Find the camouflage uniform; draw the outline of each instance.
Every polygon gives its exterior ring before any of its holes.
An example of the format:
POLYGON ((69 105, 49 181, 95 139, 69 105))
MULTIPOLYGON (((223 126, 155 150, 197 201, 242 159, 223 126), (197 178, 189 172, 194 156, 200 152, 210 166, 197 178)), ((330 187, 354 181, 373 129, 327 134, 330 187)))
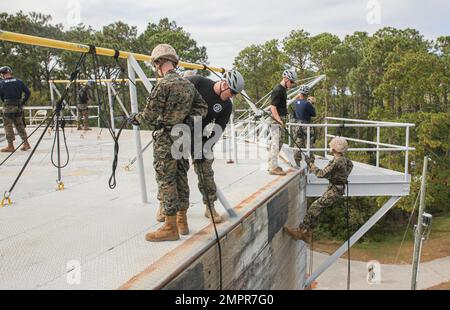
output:
MULTIPOLYGON (((272 119, 270 126, 271 140, 269 148, 268 165, 268 169, 269 171, 278 167, 278 159, 279 153, 283 145, 285 137, 285 131, 278 122, 272 119)), ((279 116, 284 124, 286 123, 286 117, 279 116)))
POLYGON ((77 120, 77 124, 80 129, 81 125, 81 121, 83 118, 83 125, 86 129, 87 128, 89 123, 89 110, 88 105, 91 98, 88 87, 84 86, 79 90, 77 107, 78 111, 77 120))
MULTIPOLYGON (((307 136, 307 128, 302 126, 292 126, 292 134, 294 141, 294 145, 292 146, 302 148, 300 149, 305 150, 307 145, 306 146, 307 136)), ((300 166, 300 163, 302 159, 302 153, 299 149, 294 152, 294 158, 298 166, 300 166)), ((311 127, 310 132, 310 148, 313 148, 315 140, 313 127, 311 127)), ((293 121, 299 123, 303 123, 300 121, 293 121)))
POLYGON ((22 140, 27 142, 27 134, 25 129, 25 125, 23 111, 23 106, 29 98, 31 93, 28 88, 20 79, 11 77, 0 81, 0 98, 3 102, 3 120, 6 138, 6 139, 10 145, 15 139, 13 126, 15 126, 22 140), (22 98, 22 93, 25 96, 22 98))
POLYGON ((14 131, 13 126, 15 126, 18 133, 22 140, 25 141, 27 140, 27 135, 23 118, 23 110, 21 105, 19 101, 15 103, 8 101, 3 104, 3 120, 5 131, 7 143, 12 143, 15 139, 14 131))
POLYGON ((204 185, 208 194, 208 196, 206 196, 202 185, 199 179, 198 187, 202 195, 204 205, 208 205, 207 197, 209 197, 209 202, 214 203, 217 199, 216 189, 216 185, 214 179, 214 172, 212 166, 215 159, 206 159, 201 163, 195 160, 193 161, 194 169, 195 173, 199 176, 200 174, 199 165, 202 165, 203 179, 204 185))
POLYGON ((319 216, 323 209, 332 205, 340 198, 344 195, 347 179, 353 167, 353 163, 342 155, 336 155, 332 161, 323 169, 317 168, 314 164, 310 164, 310 169, 318 178, 325 178, 329 180, 329 184, 327 189, 321 197, 315 201, 313 203, 308 210, 303 221, 299 228, 304 230, 313 229, 317 224, 319 216))
POLYGON ((188 159, 175 160, 172 156, 171 151, 173 140, 170 135, 170 130, 174 125, 183 123, 186 118, 196 116, 204 117, 207 112, 207 105, 195 88, 193 84, 181 77, 173 70, 165 75, 163 79, 159 80, 151 93, 144 111, 136 115, 135 119, 142 124, 146 123, 150 125, 151 130, 156 130, 155 135, 155 141, 153 145, 154 166, 158 188, 158 198, 166 216, 174 216, 179 211, 186 210, 189 206, 189 188, 187 178, 187 172, 189 168, 189 164, 188 159))

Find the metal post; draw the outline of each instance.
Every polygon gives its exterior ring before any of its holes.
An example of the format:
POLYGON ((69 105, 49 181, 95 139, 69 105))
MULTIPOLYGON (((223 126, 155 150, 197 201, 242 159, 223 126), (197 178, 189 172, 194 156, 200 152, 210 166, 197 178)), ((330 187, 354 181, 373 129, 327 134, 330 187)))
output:
POLYGON ((411 285, 411 290, 416 290, 417 284, 418 271, 420 260, 420 253, 423 240, 423 235, 422 237, 423 229, 423 215, 425 207, 426 181, 427 175, 428 157, 424 157, 423 170, 421 183, 420 200, 417 226, 415 232, 415 238, 413 260, 413 265, 411 285))
POLYGON ((100 105, 97 105, 97 113, 98 111, 97 118, 98 128, 100 128, 100 105))
POLYGON ((377 143, 376 160, 376 167, 379 167, 380 153, 379 149, 380 137, 380 128, 378 125, 377 130, 377 143))
MULTIPOLYGON (((351 236, 350 241, 350 248, 354 244, 382 218, 402 197, 396 196, 392 196, 370 219, 351 236)), ((344 242, 340 248, 333 253, 324 263, 316 269, 313 273, 305 282, 304 288, 308 286, 314 281, 337 260, 347 251, 348 247, 348 241, 344 242)))
POLYGON ((310 156, 310 127, 308 123, 307 128, 307 139, 306 143, 307 151, 308 156, 310 156))
POLYGON ((53 86, 54 88, 54 83, 50 81, 49 82, 50 94, 52 105, 53 106, 55 106, 55 100, 54 91, 53 86))
POLYGON ((405 140, 406 140, 405 144, 406 148, 405 155, 405 181, 408 181, 408 175, 409 157, 409 131, 410 129, 408 125, 406 128, 406 135, 405 140))
POLYGON ((111 124, 113 132, 115 132, 115 124, 114 117, 113 100, 111 88, 111 82, 108 82, 106 83, 108 92, 108 97, 110 112, 111 124))
POLYGON ((324 153, 324 157, 326 157, 327 153, 328 144, 327 144, 328 128, 327 123, 328 125, 328 121, 329 120, 325 119, 324 136, 324 149, 325 149, 324 153))
MULTIPOLYGON (((137 157, 138 169, 141 191, 141 199, 143 203, 148 203, 145 178, 144 172, 144 168, 142 152, 142 147, 140 134, 140 130, 138 126, 133 126, 133 131, 136 145, 137 153, 137 157)), ((131 64, 130 60, 127 61, 128 71, 128 76, 130 81, 129 86, 130 93, 131 111, 138 113, 137 91, 135 85, 135 70, 131 64)), ((134 56, 130 55, 130 59, 134 56)))
POLYGON ((238 164, 237 155, 237 144, 235 132, 234 127, 234 111, 233 111, 230 118, 231 130, 231 141, 233 149, 233 157, 232 159, 230 154, 230 160, 234 161, 234 163, 238 164))

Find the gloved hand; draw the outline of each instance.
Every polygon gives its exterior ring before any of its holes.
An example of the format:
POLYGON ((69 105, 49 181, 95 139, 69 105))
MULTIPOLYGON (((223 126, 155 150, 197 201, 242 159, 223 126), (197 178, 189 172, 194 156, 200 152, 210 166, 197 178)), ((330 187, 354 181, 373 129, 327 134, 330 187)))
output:
POLYGON ((130 114, 129 118, 127 118, 127 122, 131 125, 138 126, 140 126, 140 123, 134 118, 139 114, 135 112, 134 112, 130 114))
POLYGON ((310 165, 314 164, 315 159, 314 156, 311 156, 311 157, 307 155, 305 155, 305 161, 308 166, 312 166, 310 165))

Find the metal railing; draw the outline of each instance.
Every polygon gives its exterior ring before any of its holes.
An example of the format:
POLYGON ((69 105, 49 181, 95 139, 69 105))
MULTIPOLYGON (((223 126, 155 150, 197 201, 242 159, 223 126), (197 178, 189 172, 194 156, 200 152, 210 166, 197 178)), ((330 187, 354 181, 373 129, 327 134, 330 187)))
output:
MULTIPOLYGON (((348 152, 376 152, 376 167, 380 167, 380 152, 404 152, 404 169, 405 181, 408 181, 409 152, 416 149, 410 146, 410 128, 415 126, 415 124, 407 123, 376 121, 331 117, 326 117, 324 124, 319 124, 287 123, 287 128, 292 135, 292 128, 296 126, 306 127, 306 147, 302 150, 309 155, 313 152, 324 152, 325 157, 330 151, 328 144, 328 140, 338 136, 329 132, 329 128, 341 129, 341 133, 343 128, 376 128, 375 141, 371 141, 348 136, 343 136, 347 141, 352 142, 370 145, 372 147, 349 147, 348 152), (403 144, 399 145, 382 142, 381 137, 381 128, 404 128, 405 132, 405 138, 403 144), (311 128, 324 128, 324 132, 322 137, 324 141, 324 147, 315 147, 311 145, 311 137, 312 135, 311 128)), ((257 141, 262 146, 267 145, 270 139, 270 130, 268 130, 270 122, 267 120, 258 121, 250 120, 239 120, 234 127, 241 128, 238 139, 253 142, 257 141)), ((293 149, 299 149, 291 144, 293 144, 289 136, 289 146, 293 149)))
MULTIPOLYGON (((52 113, 55 107, 49 106, 24 106, 23 108, 24 112, 24 116, 27 126, 33 126, 38 124, 46 119, 46 117, 52 113), (47 111, 46 115, 37 113, 39 111, 47 111)), ((70 111, 70 115, 64 115, 63 118, 70 121, 76 121, 78 116, 78 109, 74 106, 68 106, 62 111, 70 111)), ((97 105, 93 106, 88 106, 88 109, 96 111, 96 114, 92 115, 89 115, 89 119, 97 119, 97 126, 100 127, 100 116, 99 118, 100 111, 100 107, 97 105)), ((0 110, 3 110, 3 107, 0 107, 0 110)), ((1 124, 0 127, 3 127, 3 124, 1 124)))

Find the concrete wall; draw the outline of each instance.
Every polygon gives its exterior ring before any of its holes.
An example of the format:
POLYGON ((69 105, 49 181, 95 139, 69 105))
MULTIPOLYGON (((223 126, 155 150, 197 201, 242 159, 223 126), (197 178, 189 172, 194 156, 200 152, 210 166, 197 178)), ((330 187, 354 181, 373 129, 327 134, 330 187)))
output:
MULTIPOLYGON (((285 224, 292 226, 298 225, 306 210, 306 201, 305 194, 306 178, 303 171, 251 212, 239 225, 229 232, 221 239, 224 289, 301 289, 305 280, 306 264, 306 248, 303 242, 294 241, 285 234, 282 229, 285 224)), ((219 258, 217 244, 212 246, 162 289, 219 289, 219 258)))

